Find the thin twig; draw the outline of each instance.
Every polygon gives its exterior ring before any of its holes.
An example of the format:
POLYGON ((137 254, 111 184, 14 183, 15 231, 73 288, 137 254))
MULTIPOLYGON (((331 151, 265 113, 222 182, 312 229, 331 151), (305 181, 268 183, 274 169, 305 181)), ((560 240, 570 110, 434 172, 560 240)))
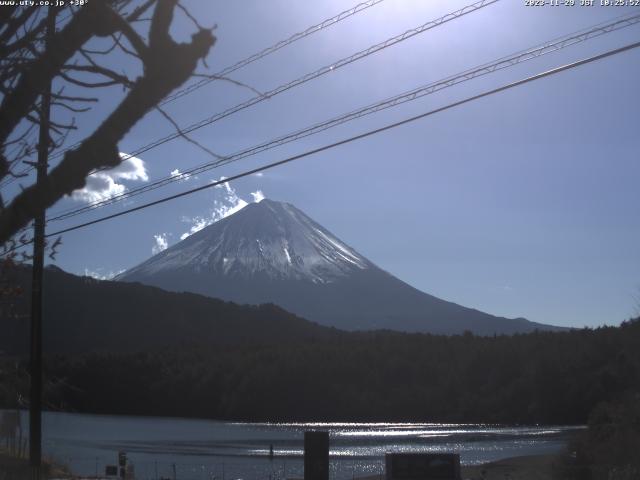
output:
POLYGON ((225 76, 221 76, 210 74, 193 73, 193 77, 205 78, 213 80, 218 80, 225 81, 231 83, 236 86, 248 89, 252 92, 259 96, 264 97, 265 95, 264 93, 245 83, 225 76))
POLYGON ((219 160, 224 160, 224 157, 212 151, 195 140, 191 138, 186 134, 182 131, 178 124, 160 107, 156 105, 155 109, 161 113, 174 127, 180 136, 187 141, 193 144, 215 158, 219 160))

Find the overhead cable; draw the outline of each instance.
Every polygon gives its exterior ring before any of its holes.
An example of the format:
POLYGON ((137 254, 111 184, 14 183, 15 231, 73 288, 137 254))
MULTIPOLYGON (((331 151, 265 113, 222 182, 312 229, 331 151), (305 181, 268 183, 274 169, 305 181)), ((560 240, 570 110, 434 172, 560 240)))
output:
POLYGON ((222 159, 203 164, 114 196, 108 199, 96 201, 84 206, 59 212, 51 217, 49 221, 57 221, 65 219, 145 193, 239 160, 320 132, 359 118, 424 97, 447 88, 539 57, 629 26, 640 23, 640 14, 626 16, 608 23, 602 23, 581 31, 573 33, 479 66, 428 84, 333 118, 239 151, 222 159))
MULTIPOLYGON (((308 27, 304 30, 296 33, 285 39, 281 40, 276 43, 233 64, 226 67, 210 76, 177 91, 166 97, 160 104, 162 105, 171 102, 192 92, 218 79, 223 78, 231 73, 244 67, 277 51, 295 42, 321 31, 357 14, 386 0, 368 0, 370 1, 360 3, 350 9, 345 10, 334 16, 308 27)), ((51 156, 55 157, 59 157, 69 150, 77 147, 82 142, 78 142, 58 151, 51 156)))
POLYGON ((231 176, 227 178, 191 189, 116 213, 46 234, 48 238, 77 230, 138 211, 192 194, 203 190, 208 189, 298 160, 393 129, 465 104, 538 80, 609 57, 640 47, 640 41, 622 47, 610 50, 604 53, 548 70, 508 84, 486 91, 406 119, 378 128, 317 148, 231 176))

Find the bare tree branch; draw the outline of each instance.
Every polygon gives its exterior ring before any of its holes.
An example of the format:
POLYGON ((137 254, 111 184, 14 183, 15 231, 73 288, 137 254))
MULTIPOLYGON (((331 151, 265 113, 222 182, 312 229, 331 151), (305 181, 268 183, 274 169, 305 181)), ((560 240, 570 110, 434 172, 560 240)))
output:
POLYGON ((0 144, 4 143, 14 129, 30 110, 40 92, 44 90, 44 86, 57 74, 64 63, 87 41, 93 36, 104 33, 111 34, 112 22, 105 21, 113 11, 105 5, 106 0, 96 0, 90 2, 75 15, 63 30, 52 37, 50 48, 42 56, 33 62, 24 73, 10 95, 4 97, 0 106, 2 113, 0 117, 0 144))
POLYGON ((63 95, 60 93, 56 94, 52 94, 52 98, 74 102, 91 102, 93 103, 98 102, 98 98, 92 97, 83 97, 67 96, 63 95))
POLYGON ((111 79, 115 83, 124 85, 130 88, 134 82, 124 75, 119 74, 109 69, 96 65, 65 65, 63 68, 64 71, 70 70, 74 71, 92 73, 104 76, 111 79))
POLYGON ((173 125, 180 137, 193 144, 213 157, 219 160, 226 158, 216 153, 211 150, 190 137, 185 133, 182 130, 178 124, 173 120, 169 114, 160 107, 156 105, 155 109, 160 113, 173 125))
POLYGON ((264 96, 265 94, 251 86, 240 81, 224 76, 197 73, 191 76, 195 77, 204 78, 223 81, 231 83, 236 86, 242 87, 247 89, 259 96, 264 96))
POLYGON ((147 11, 148 11, 151 6, 157 2, 157 0, 147 0, 146 2, 133 11, 130 15, 126 17, 126 22, 132 22, 137 20, 147 11))
MULTIPOLYGON (((75 149, 67 152, 61 162, 53 168, 43 182, 28 187, 14 198, 10 205, 0 212, 0 244, 4 243, 29 222, 41 208, 48 208, 65 195, 84 187, 88 175, 94 170, 117 166, 121 161, 117 144, 132 127, 172 91, 184 83, 193 73, 199 61, 205 57, 215 42, 215 38, 210 30, 201 30, 193 35, 190 43, 176 43, 168 34, 177 0, 158 0, 150 29, 149 44, 142 58, 144 63, 144 74, 135 81, 131 89, 123 100, 98 128, 75 149)), ((106 14, 109 18, 107 22, 101 17, 101 22, 120 26, 124 21, 117 13, 110 9, 106 14)), ((75 23, 75 28, 80 29, 76 22, 90 8, 84 7, 71 21, 68 27, 75 23)), ((4 120, 0 122, 0 140, 12 122, 4 120)), ((65 54, 56 60, 55 66, 59 71, 69 57, 65 54)), ((49 66, 40 70, 47 76, 57 73, 49 66)), ((113 33, 109 25, 99 32, 108 35, 113 33)), ((34 101, 22 108, 23 118, 34 101)), ((75 39, 70 39, 77 51, 80 47, 75 39)), ((104 4, 97 1, 88 5, 101 5, 104 14, 104 4)), ((67 46, 65 52, 69 53, 71 47, 67 46)), ((86 21, 96 20, 90 16, 86 21)), ((90 33, 80 30, 86 36, 90 33)))
POLYGON ((118 80, 111 80, 100 82, 86 82, 72 77, 66 73, 60 70, 59 75, 68 82, 77 86, 88 88, 99 88, 118 85, 122 83, 118 80))
POLYGON ((90 107, 81 108, 73 107, 65 103, 61 102, 52 101, 51 106, 61 107, 62 108, 74 113, 83 113, 88 111, 92 109, 90 107))
POLYGON ((33 14, 37 12, 37 8, 31 5, 30 7, 22 9, 21 13, 9 20, 6 25, 6 29, 0 34, 0 43, 6 42, 17 33, 20 28, 24 25, 33 14))

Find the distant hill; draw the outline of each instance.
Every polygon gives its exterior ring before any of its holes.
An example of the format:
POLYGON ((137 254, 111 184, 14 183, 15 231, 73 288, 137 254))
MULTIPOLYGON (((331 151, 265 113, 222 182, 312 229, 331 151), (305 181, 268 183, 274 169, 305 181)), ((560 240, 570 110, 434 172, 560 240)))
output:
POLYGON ((235 302, 252 304, 275 303, 289 311, 320 324, 347 330, 365 330, 386 329, 398 331, 443 334, 458 334, 467 331, 482 335, 523 333, 538 330, 563 330, 558 327, 531 322, 523 318, 512 319, 495 316, 440 299, 418 290, 381 269, 291 204, 269 200, 262 200, 194 234, 117 277, 122 282, 139 282, 173 291, 188 291, 235 302))
MULTIPOLYGON (((333 337, 336 332, 332 329, 320 326, 295 316, 274 305, 243 306, 190 293, 175 293, 144 285, 99 280, 72 275, 54 267, 47 267, 45 272, 43 336, 45 353, 65 353, 69 354, 99 350, 118 352, 141 351, 163 347, 194 344, 216 345, 229 344, 241 345, 292 342, 333 337)), ((27 288, 19 299, 15 311, 19 318, 8 318, 6 312, 0 320, 0 350, 9 353, 28 353, 29 337, 28 306, 31 268, 21 267, 14 271, 14 281, 27 288)))
MULTIPOLYGON (((447 336, 390 332, 341 332, 325 339, 273 344, 167 346, 144 352, 128 353, 99 352, 76 355, 49 355, 45 357, 45 403, 52 409, 92 413, 194 417, 239 421, 352 421, 398 421, 529 424, 578 424, 586 422, 590 411, 601 402, 627 396, 640 403, 640 319, 615 327, 554 332, 536 332, 524 335, 479 337, 470 334, 447 336)), ((28 360, 0 357, 0 408, 16 407, 18 400, 28 397, 28 360)), ((632 427, 638 423, 630 418, 622 420, 632 427)), ((612 417, 600 416, 606 424, 612 417)))
MULTIPOLYGON (((152 287, 79 277, 48 267, 45 276, 45 401, 49 408, 96 413, 185 416, 254 421, 429 421, 487 423, 583 423, 595 405, 628 394, 640 399, 640 319, 617 327, 495 336, 410 334, 387 331, 345 332, 311 323, 271 305, 259 307, 243 306, 191 294, 168 292, 152 287)), ((18 399, 28 398, 28 360, 0 354, 0 408, 16 407, 18 399)), ((0 318, 0 350, 18 354, 27 352, 28 322, 24 315, 29 296, 27 291, 15 309, 23 318, 0 318)), ((28 285, 31 274, 28 268, 17 269, 14 281, 28 285)))

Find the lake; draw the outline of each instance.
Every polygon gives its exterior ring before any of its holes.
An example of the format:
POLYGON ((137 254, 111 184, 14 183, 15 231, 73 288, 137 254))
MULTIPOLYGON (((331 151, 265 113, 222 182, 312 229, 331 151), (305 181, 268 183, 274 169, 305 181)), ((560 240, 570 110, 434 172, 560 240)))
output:
MULTIPOLYGON (((233 480, 238 479, 278 479, 302 476, 303 435, 305 430, 324 429, 330 431, 330 466, 332 479, 350 479, 359 476, 383 473, 384 453, 389 452, 460 452, 462 464, 476 464, 514 456, 554 453, 565 447, 568 438, 578 427, 550 426, 516 427, 470 424, 388 423, 286 423, 280 424, 223 422, 207 420, 172 418, 114 416, 46 412, 43 417, 44 454, 69 466, 74 473, 84 475, 104 474, 105 466, 117 464, 117 451, 124 450, 135 467, 136 477, 142 479, 173 478, 174 468, 178 480, 199 479, 233 480), (268 457, 272 445, 274 453, 273 461, 268 457)), ((27 414, 23 412, 23 425, 27 425, 27 414)))

